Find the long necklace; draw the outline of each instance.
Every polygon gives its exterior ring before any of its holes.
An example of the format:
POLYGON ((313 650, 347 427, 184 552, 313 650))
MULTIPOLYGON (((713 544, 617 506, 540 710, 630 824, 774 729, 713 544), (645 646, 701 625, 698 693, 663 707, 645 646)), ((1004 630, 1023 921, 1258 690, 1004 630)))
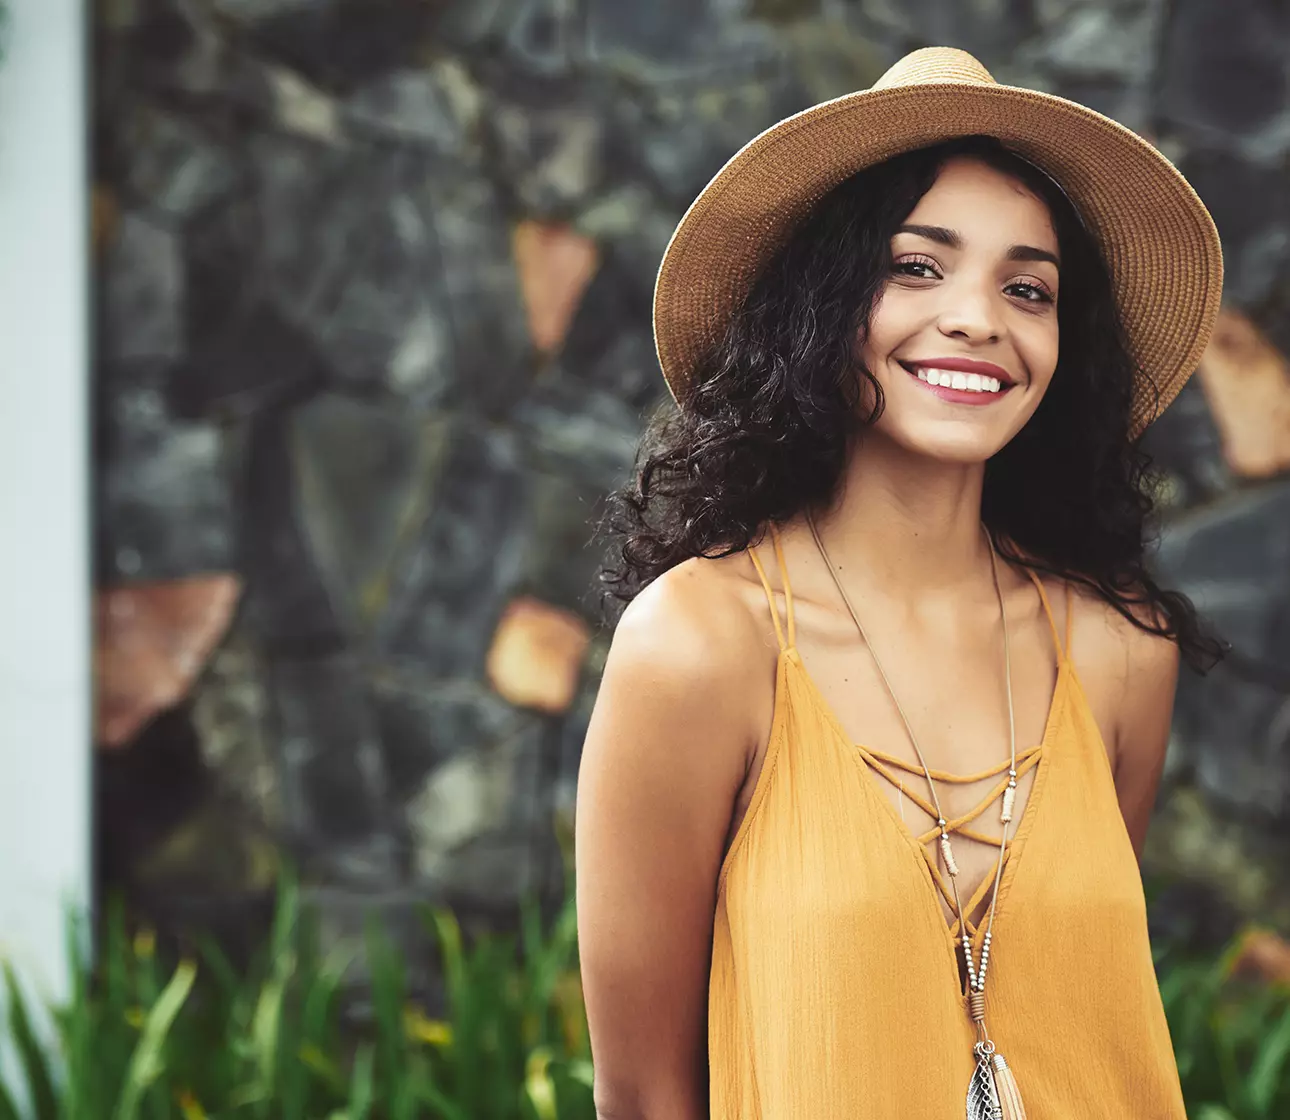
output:
POLYGON ((989 533, 985 531, 990 554, 992 576, 1002 621, 1010 745, 1009 780, 1004 792, 1001 813, 1002 830, 986 930, 979 961, 975 961, 957 884, 958 871, 945 815, 941 807, 935 783, 921 751, 911 725, 825 549, 810 513, 805 516, 820 555, 870 654, 884 684, 895 705, 924 772, 940 830, 939 848, 952 888, 969 983, 969 1012, 979 1035, 973 1049, 977 1064, 969 1084, 966 1103, 966 1120, 1025 1120, 1025 1112, 1012 1071, 990 1038, 985 1023, 985 987, 990 955, 994 920, 1016 794, 1016 757, 1015 716, 1011 682, 1010 647, 1006 611, 999 581, 995 549, 989 533))

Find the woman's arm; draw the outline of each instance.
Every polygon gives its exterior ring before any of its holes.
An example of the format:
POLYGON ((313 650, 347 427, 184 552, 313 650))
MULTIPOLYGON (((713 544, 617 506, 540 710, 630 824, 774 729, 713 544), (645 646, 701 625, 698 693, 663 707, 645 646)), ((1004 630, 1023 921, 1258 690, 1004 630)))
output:
POLYGON ((1125 643, 1126 669, 1114 751, 1114 777, 1119 803, 1135 852, 1140 860, 1164 764, 1170 729, 1180 660, 1178 647, 1171 641, 1145 632, 1120 620, 1125 643))
POLYGON ((583 749, 578 782, 575 835, 579 951, 594 1063, 596 1113, 603 1120, 699 1120, 708 1117, 706 1007, 716 882, 734 801, 745 772, 750 751, 749 671, 760 636, 749 637, 749 615, 692 562, 666 573, 629 605, 617 627, 583 749))

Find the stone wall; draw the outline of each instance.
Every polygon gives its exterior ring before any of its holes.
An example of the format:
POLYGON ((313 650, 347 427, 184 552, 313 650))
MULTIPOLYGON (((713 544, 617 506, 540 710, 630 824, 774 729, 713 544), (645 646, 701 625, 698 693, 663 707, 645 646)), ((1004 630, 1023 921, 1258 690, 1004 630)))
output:
POLYGON ((1287 15, 1269 0, 653 0, 99 0, 95 44, 97 581, 143 605, 112 616, 139 621, 151 667, 124 671, 130 720, 99 736, 101 874, 164 919, 226 919, 262 902, 285 841, 340 927, 372 904, 399 920, 411 898, 434 897, 489 916, 523 892, 556 890, 560 878, 553 819, 570 808, 578 752, 608 636, 598 628, 592 522, 607 491, 625 476, 645 414, 665 399, 650 340, 649 300, 656 265, 677 218, 709 177, 755 131, 814 101, 866 86, 905 50, 934 41, 972 49, 998 77, 1078 98, 1152 137, 1190 176, 1221 225, 1229 267, 1224 342, 1149 439, 1171 476, 1162 568, 1218 617, 1238 655, 1208 679, 1183 681, 1167 793, 1152 841, 1152 866, 1180 870, 1233 913, 1260 913, 1290 927, 1290 438, 1290 221, 1287 15), (240 594, 223 615, 200 579, 230 575, 240 594), (185 613, 142 608, 179 588, 192 601, 185 613))

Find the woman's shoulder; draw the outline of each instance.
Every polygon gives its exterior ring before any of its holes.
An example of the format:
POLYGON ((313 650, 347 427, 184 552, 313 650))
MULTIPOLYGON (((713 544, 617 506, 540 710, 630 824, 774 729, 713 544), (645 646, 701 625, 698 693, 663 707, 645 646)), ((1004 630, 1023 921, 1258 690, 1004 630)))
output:
MULTIPOLYGON (((1144 630, 1094 589, 1071 582, 1072 623, 1069 656, 1117 767, 1126 751, 1141 743, 1154 753, 1159 735, 1145 733, 1169 718, 1181 659, 1177 645, 1172 639, 1144 630)), ((1140 621, 1150 624, 1148 608, 1138 606, 1128 608, 1140 621)))
POLYGON ((737 570, 738 556, 719 560, 697 559, 684 562, 656 578, 627 605, 611 639, 597 702, 598 726, 613 727, 615 740, 631 740, 640 752, 676 773, 694 773, 693 767, 715 766, 715 771, 702 770, 714 788, 732 797, 756 750, 773 701, 775 642, 766 643, 737 570))
POLYGON ((1177 661, 1177 646, 1173 640, 1145 629, 1138 622, 1151 626, 1152 616, 1148 606, 1129 603, 1125 609, 1139 621, 1133 621, 1118 607, 1091 587, 1071 580, 1072 648, 1083 645, 1100 664, 1113 667, 1118 666, 1121 671, 1166 666, 1177 661))
MULTIPOLYGON (((766 643, 769 624, 765 597, 745 552, 717 558, 691 557, 653 579, 626 607, 614 631, 613 646, 630 646, 638 655, 710 682, 745 675, 749 669, 750 653, 766 643)), ((772 633, 769 648, 775 648, 772 633)))

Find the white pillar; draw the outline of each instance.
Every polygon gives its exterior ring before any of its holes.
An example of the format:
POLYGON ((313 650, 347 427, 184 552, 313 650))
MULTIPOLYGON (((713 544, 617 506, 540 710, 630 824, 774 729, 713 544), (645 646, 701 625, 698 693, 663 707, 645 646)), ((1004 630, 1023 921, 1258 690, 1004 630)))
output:
POLYGON ((68 906, 86 906, 90 890, 90 604, 88 464, 87 211, 87 131, 84 3, 79 0, 6 0, 9 11, 0 68, 0 952, 13 960, 40 999, 61 999, 66 992, 64 922, 68 906))

